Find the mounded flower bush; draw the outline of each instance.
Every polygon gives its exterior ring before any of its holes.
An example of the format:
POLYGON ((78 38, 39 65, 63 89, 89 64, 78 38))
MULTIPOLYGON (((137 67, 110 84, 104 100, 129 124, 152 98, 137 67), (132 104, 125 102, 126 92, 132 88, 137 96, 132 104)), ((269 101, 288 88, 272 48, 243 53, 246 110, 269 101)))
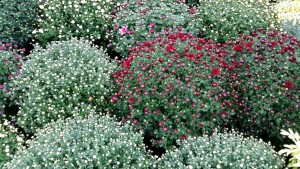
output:
POLYGON ((20 74, 20 71, 19 71, 22 67, 22 60, 24 60, 24 58, 21 54, 26 50, 24 49, 18 49, 18 45, 10 43, 1 43, 0 41, 0 115, 1 117, 4 113, 4 106, 9 104, 9 97, 8 99, 9 94, 12 89, 10 85, 8 84, 10 83, 12 78, 20 74))
POLYGON ((142 134, 134 132, 131 126, 127 124, 120 126, 120 123, 115 122, 113 118, 106 116, 95 115, 93 111, 90 112, 88 108, 80 111, 71 111, 75 114, 81 111, 87 111, 79 114, 90 114, 87 118, 83 118, 77 115, 73 119, 59 120, 55 123, 48 124, 42 129, 37 132, 36 137, 28 142, 28 148, 18 151, 11 161, 5 164, 4 168, 9 169, 15 169, 32 167, 37 168, 120 168, 149 168, 153 163, 153 159, 146 151, 143 142, 142 134))
POLYGON ((210 133, 215 128, 225 125, 232 113, 224 111, 224 108, 218 100, 218 95, 223 93, 223 86, 226 82, 224 77, 225 73, 219 65, 218 56, 222 56, 226 53, 220 49, 217 54, 213 50, 216 46, 209 41, 202 39, 197 39, 192 35, 179 32, 173 34, 167 31, 152 41, 141 42, 139 46, 132 48, 128 58, 121 61, 119 66, 113 76, 114 80, 113 83, 118 91, 111 101, 115 103, 116 111, 123 122, 128 120, 135 124, 136 128, 142 130, 148 135, 153 137, 152 143, 156 146, 161 146, 168 149, 174 145, 176 139, 184 139, 189 135, 199 135, 202 133, 210 133))
POLYGON ((225 42, 229 40, 234 40, 238 35, 242 33, 247 34, 253 30, 257 28, 261 28, 266 29, 273 25, 277 27, 276 19, 275 15, 273 11, 273 6, 269 5, 269 0, 211 0, 208 0, 201 2, 199 6, 196 11, 196 14, 199 18, 198 22, 198 26, 206 37, 214 40, 218 42, 225 42))
POLYGON ((265 143, 261 140, 254 139, 252 136, 248 138, 238 133, 233 131, 228 133, 221 134, 221 133, 196 138, 188 137, 186 141, 179 141, 180 147, 172 151, 168 151, 158 162, 159 168, 174 168, 183 169, 187 168, 226 169, 228 168, 233 169, 250 168, 273 169, 278 169, 284 167, 284 162, 283 158, 278 155, 272 148, 270 144, 265 143))
POLYGON ((14 91, 14 96, 17 96, 20 109, 17 116, 17 122, 27 133, 32 133, 38 128, 53 120, 70 116, 70 110, 84 103, 91 105, 96 106, 98 110, 104 111, 110 106, 109 102, 112 89, 110 75, 115 68, 114 64, 110 63, 108 55, 102 48, 98 49, 89 42, 84 40, 72 39, 68 41, 56 42, 48 45, 45 50, 37 45, 35 49, 29 56, 30 59, 24 63, 20 75, 13 79, 13 83, 18 87, 14 91))
POLYGON ((224 58, 223 68, 227 70, 228 89, 229 94, 219 99, 226 104, 228 112, 235 112, 236 116, 232 123, 239 130, 249 134, 261 134, 270 137, 280 137, 279 133, 281 128, 299 128, 300 112, 299 103, 300 105, 300 77, 300 69, 298 57, 300 53, 300 41, 294 37, 277 31, 273 29, 267 30, 258 29, 249 35, 240 35, 239 39, 235 41, 229 42, 222 49, 228 51, 227 57, 224 58))
POLYGON ((14 1, 8 0, 1 0, 0 3, 0 42, 11 42, 19 44, 23 44, 29 40, 32 36, 32 32, 34 28, 34 26, 33 26, 36 21, 37 15, 37 5, 36 0, 12 0, 14 1))
POLYGON ((16 151, 21 149, 21 148, 24 143, 24 136, 21 134, 19 134, 17 129, 11 125, 9 123, 7 120, 1 120, 0 125, 0 167, 2 168, 5 163, 11 160, 12 156, 14 155, 16 151))
POLYGON ((183 1, 163 0, 156 1, 142 0, 134 1, 131 0, 120 3, 119 7, 115 11, 115 15, 113 21, 113 29, 107 34, 111 39, 111 43, 109 44, 112 48, 123 56, 127 56, 130 48, 135 46, 147 40, 155 38, 162 30, 168 29, 173 30, 178 29, 184 32, 189 32, 196 35, 198 31, 195 26, 195 9, 193 8, 190 9, 183 1))
POLYGON ((51 0, 37 0, 39 6, 39 10, 40 14, 38 17, 38 21, 36 25, 37 29, 33 30, 34 37, 36 41, 45 46, 49 41, 67 40, 72 37, 82 37, 92 41, 101 40, 105 39, 105 31, 110 27, 112 20, 111 13, 116 4, 116 0, 51 0))

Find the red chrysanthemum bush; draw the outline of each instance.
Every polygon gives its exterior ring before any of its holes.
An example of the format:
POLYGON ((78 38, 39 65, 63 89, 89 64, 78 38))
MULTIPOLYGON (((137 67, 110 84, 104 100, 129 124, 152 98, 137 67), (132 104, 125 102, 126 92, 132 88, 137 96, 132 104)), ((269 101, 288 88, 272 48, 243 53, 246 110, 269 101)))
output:
POLYGON ((161 146, 168 149, 174 144, 176 139, 184 139, 189 135, 194 136, 212 132, 216 128, 226 125, 231 114, 225 111, 218 99, 218 94, 223 93, 223 85, 226 84, 224 76, 226 74, 220 66, 220 57, 215 57, 224 55, 224 51, 220 50, 214 52, 215 45, 210 41, 196 38, 190 34, 186 34, 178 32, 173 34, 166 31, 153 40, 143 42, 138 46, 131 49, 128 58, 119 62, 120 64, 117 70, 113 75, 114 79, 113 83, 120 90, 110 100, 115 103, 119 117, 122 117, 122 122, 130 120, 136 127, 152 137, 152 144, 156 146, 161 146))
POLYGON ((263 135, 269 138, 274 136, 277 137, 281 128, 299 128, 300 114, 299 106, 300 102, 299 95, 300 97, 300 67, 299 62, 300 48, 300 41, 294 37, 274 30, 263 30, 259 28, 250 35, 241 35, 236 41, 228 42, 224 45, 222 49, 228 52, 226 57, 224 57, 223 68, 227 70, 228 88, 229 93, 221 98, 223 105, 227 107, 227 111, 237 114, 231 124, 240 130, 249 134, 263 135))

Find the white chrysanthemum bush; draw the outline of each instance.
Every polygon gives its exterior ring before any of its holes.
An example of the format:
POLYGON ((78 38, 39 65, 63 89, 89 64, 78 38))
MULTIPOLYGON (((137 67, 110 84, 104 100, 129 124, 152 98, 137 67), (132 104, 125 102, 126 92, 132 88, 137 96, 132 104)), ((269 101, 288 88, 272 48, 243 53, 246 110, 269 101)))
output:
POLYGON ((269 0, 206 0, 201 2, 199 6, 196 11, 196 15, 199 17, 198 26, 207 38, 212 39, 218 42, 225 42, 230 40, 234 40, 240 34, 247 34, 256 29, 257 28, 261 28, 266 29, 272 26, 277 26, 275 14, 273 10, 273 6, 269 2, 269 0))
POLYGON ((209 136, 205 135, 202 137, 188 137, 187 140, 178 142, 178 144, 181 146, 173 151, 167 151, 167 153, 163 155, 163 157, 158 160, 158 164, 159 168, 174 168, 179 169, 194 168, 217 169, 234 169, 249 168, 272 169, 279 169, 283 168, 284 161, 272 148, 270 144, 265 143, 261 140, 258 140, 252 137, 245 137, 241 134, 232 130, 231 132, 219 133, 215 133, 209 136))
POLYGON ((143 141, 141 133, 134 132, 131 126, 127 124, 120 126, 120 123, 116 122, 112 117, 98 115, 87 107, 86 109, 71 111, 75 114, 85 111, 84 115, 90 113, 86 118, 77 115, 72 119, 59 120, 55 123, 46 124, 45 128, 38 130, 35 138, 28 142, 28 148, 17 152, 11 161, 5 165, 4 169, 37 168, 101 168, 106 169, 110 168, 114 169, 125 168, 149 168, 154 166, 153 159, 146 150, 143 141))
POLYGON ((2 167, 6 162, 10 161, 12 157, 15 153, 16 151, 21 149, 23 144, 24 144, 24 136, 18 132, 17 128, 13 127, 7 120, 1 120, 0 123, 0 165, 1 169, 2 167))
POLYGON ((92 41, 103 39, 105 35, 105 32, 111 24, 112 18, 111 16, 112 10, 115 7, 117 0, 37 0, 38 2, 40 15, 39 15, 37 20, 36 29, 33 31, 34 39, 41 44, 45 45, 48 41, 66 40, 72 37, 82 37, 88 39, 92 41))
POLYGON ((119 53, 123 56, 127 56, 131 47, 138 45, 147 40, 154 39, 161 31, 166 30, 170 30, 170 31, 179 29, 180 31, 185 33, 189 32, 193 34, 193 35, 197 35, 199 31, 196 27, 196 23, 195 8, 190 8, 183 1, 165 0, 155 0, 157 1, 141 0, 136 1, 134 0, 125 0, 120 3, 119 7, 115 11, 115 15, 113 21, 113 29, 107 34, 110 38, 111 43, 109 45, 111 48, 119 53))
POLYGON ((278 19, 281 23, 281 28, 282 26, 283 30, 295 36, 299 39, 300 39, 300 1, 298 0, 280 0, 279 2, 275 4, 275 9, 278 14, 278 19))
POLYGON ((25 132, 32 133, 38 128, 53 120, 70 116, 70 110, 77 106, 81 107, 82 103, 96 106, 98 110, 105 110, 110 107, 109 96, 112 91, 112 87, 110 84, 110 75, 115 67, 109 60, 108 56, 102 48, 98 49, 89 42, 84 40, 79 40, 73 39, 68 41, 56 42, 50 44, 44 49, 38 46, 29 56, 29 60, 25 62, 19 76, 13 79, 13 83, 18 87, 13 92, 13 96, 17 96, 20 109, 17 116, 17 122, 20 127, 24 128, 25 132))

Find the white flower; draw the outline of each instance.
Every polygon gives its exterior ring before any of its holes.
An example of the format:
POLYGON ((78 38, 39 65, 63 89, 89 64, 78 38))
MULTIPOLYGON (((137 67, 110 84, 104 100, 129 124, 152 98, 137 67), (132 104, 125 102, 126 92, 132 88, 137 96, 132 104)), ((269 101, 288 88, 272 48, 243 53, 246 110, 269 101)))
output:
POLYGON ((1 133, 0 134, 0 138, 4 138, 6 135, 1 133))

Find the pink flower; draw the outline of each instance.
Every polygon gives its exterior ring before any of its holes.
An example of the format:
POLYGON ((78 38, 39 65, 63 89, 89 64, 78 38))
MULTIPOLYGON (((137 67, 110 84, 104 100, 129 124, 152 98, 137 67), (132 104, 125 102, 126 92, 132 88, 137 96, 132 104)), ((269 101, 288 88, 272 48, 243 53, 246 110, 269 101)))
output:
POLYGON ((152 34, 154 34, 155 30, 152 28, 148 31, 152 34))
POLYGON ((128 26, 123 26, 121 27, 123 28, 119 29, 119 33, 122 35, 126 34, 128 30, 127 31, 128 26))

